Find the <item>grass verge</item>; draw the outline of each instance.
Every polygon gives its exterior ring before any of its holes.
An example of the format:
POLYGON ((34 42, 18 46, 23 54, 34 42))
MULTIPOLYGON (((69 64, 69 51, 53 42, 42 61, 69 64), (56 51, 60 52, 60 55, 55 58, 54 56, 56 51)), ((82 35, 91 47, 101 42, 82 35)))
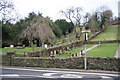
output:
POLYGON ((116 43, 111 43, 107 44, 101 44, 100 46, 93 49, 87 52, 87 56, 94 57, 114 57, 114 56, 116 53, 117 47, 118 49, 118 44, 116 43))

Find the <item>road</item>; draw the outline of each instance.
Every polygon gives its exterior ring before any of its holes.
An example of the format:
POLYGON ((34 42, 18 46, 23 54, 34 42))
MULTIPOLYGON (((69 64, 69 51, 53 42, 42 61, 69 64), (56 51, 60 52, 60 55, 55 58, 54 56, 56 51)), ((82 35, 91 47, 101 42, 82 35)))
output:
POLYGON ((105 74, 95 73, 79 72, 62 71, 44 70, 26 69, 21 68, 23 69, 19 68, 2 68, 2 74, 0 76, 2 79, 3 80, 120 80, 117 78, 120 78, 120 77, 117 76, 119 75, 111 74, 105 74))

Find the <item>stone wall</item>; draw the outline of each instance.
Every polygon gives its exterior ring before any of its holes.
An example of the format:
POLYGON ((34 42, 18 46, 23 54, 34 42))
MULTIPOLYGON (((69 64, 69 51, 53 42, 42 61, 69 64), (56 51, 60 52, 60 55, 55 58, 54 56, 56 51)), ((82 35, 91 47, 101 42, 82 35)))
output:
MULTIPOLYGON (((3 59, 2 64, 6 66, 11 66, 9 65, 14 66, 34 67, 51 68, 60 68, 75 69, 84 69, 84 57, 70 58, 63 59, 59 58, 48 58, 32 57, 12 57, 12 60, 10 60, 10 56, 3 56, 3 59)), ((120 69, 119 65, 120 61, 120 58, 111 58, 107 57, 109 58, 95 57, 88 57, 87 60, 87 66, 88 64, 87 68, 90 70, 100 70, 115 71, 119 71, 120 69)))

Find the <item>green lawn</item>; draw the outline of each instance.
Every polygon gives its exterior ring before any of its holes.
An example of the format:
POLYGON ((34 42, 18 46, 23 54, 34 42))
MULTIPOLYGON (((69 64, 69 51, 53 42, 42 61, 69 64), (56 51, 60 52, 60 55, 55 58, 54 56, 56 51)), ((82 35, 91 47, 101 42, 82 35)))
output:
MULTIPOLYGON (((82 50, 84 50, 84 45, 80 47, 76 47, 72 49, 74 50, 66 51, 64 52, 69 53, 78 53, 82 50)), ((90 44, 85 47, 88 48, 89 48, 93 46, 95 44, 90 44)))
MULTIPOLYGON (((110 43, 108 44, 101 44, 101 46, 95 48, 87 52, 87 56, 94 57, 113 57, 115 55, 118 45, 117 43, 110 43)), ((84 50, 84 46, 80 47, 74 47, 72 50, 66 51, 60 55, 57 55, 56 58, 67 58, 73 54, 78 53, 82 50, 84 50), (67 53, 71 53, 72 54, 67 54, 67 53)), ((16 54, 24 54, 25 51, 26 53, 30 51, 32 51, 32 49, 30 48, 21 49, 11 48, 2 48, 4 49, 0 49, 1 52, 2 50, 2 53, 6 53, 8 51, 15 50, 16 52, 16 54)), ((89 48, 95 45, 95 44, 90 45, 92 44, 87 44, 87 48, 89 48)), ((41 49, 39 48, 35 48, 36 51, 37 49, 37 51, 41 49)))
POLYGON ((118 29, 118 25, 113 25, 115 26, 111 26, 108 28, 103 32, 95 38, 91 40, 94 41, 98 41, 111 40, 117 40, 118 29))
MULTIPOLYGON (((101 44, 100 46, 93 49, 87 52, 87 56, 92 57, 113 57, 115 55, 118 45, 117 43, 110 43, 108 44, 101 44)), ((82 50, 84 50, 84 46, 80 47, 76 47, 69 51, 65 51, 64 54, 58 55, 57 54, 56 58, 67 58, 73 54, 78 53, 82 50), (67 53, 71 53, 72 54, 67 54, 67 53)), ((95 45, 97 44, 93 44, 91 45, 92 44, 87 44, 87 48, 89 48, 95 45)))
POLYGON ((118 40, 120 40, 120 25, 118 25, 118 34, 117 37, 118 35, 118 40))
POLYGON ((115 55, 118 45, 117 43, 110 43, 108 44, 101 44, 101 46, 95 48, 87 52, 87 56, 96 57, 113 57, 115 55))
POLYGON ((56 55, 55 58, 67 58, 72 55, 70 54, 62 54, 60 55, 56 55))
MULTIPOLYGON (((27 47, 23 49, 9 48, 11 47, 7 48, 1 48, 0 51, 2 51, 2 53, 6 53, 8 51, 12 51, 12 50, 16 51, 16 54, 24 54, 24 51, 26 53, 33 50, 31 49, 33 48, 29 48, 27 47)), ((41 49, 38 47, 34 49, 37 51, 41 49)))

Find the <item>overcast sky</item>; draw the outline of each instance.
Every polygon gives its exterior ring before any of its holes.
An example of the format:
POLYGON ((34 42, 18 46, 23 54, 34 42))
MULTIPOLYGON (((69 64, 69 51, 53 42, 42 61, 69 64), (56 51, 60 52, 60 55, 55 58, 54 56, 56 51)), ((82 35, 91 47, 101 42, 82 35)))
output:
POLYGON ((84 12, 88 12, 92 13, 93 12, 98 8, 103 5, 105 5, 111 9, 114 15, 114 16, 118 16, 118 4, 119 0, 13 0, 14 2, 14 4, 16 8, 22 17, 27 17, 28 15, 28 13, 33 12, 37 13, 39 12, 43 13, 44 18, 45 17, 48 16, 53 20, 60 19, 60 18, 64 18, 60 13, 59 11, 62 10, 66 10, 68 8, 73 7, 71 6, 78 7, 82 7, 84 10, 84 12))

